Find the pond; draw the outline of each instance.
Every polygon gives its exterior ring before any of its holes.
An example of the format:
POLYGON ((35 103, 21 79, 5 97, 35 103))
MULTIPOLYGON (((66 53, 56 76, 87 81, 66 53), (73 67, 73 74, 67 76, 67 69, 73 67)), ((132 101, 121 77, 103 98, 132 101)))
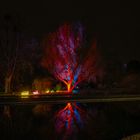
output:
POLYGON ((67 103, 55 104, 51 103, 28 105, 25 104, 21 105, 0 105, 0 140, 13 139, 18 139, 23 140, 21 139, 40 140, 98 140, 119 140, 127 136, 135 134, 140 132, 140 106, 139 102, 118 102, 110 103, 112 102, 100 103, 67 103))

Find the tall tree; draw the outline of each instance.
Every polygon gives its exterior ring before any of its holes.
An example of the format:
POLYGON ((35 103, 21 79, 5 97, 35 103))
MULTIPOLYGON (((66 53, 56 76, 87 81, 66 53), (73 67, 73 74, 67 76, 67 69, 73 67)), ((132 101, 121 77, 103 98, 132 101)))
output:
MULTIPOLYGON (((25 74, 29 74, 32 73, 33 65, 34 60, 36 63, 36 49, 38 45, 37 41, 34 39, 27 39, 27 37, 25 37, 22 31, 23 26, 21 23, 20 18, 16 15, 12 15, 6 14, 2 20, 1 18, 0 29, 0 70, 1 74, 0 77, 1 81, 5 81, 3 85, 4 87, 5 93, 11 93, 13 84, 17 83, 17 82, 14 81, 18 81, 18 86, 19 85, 21 81, 20 80, 24 78, 21 76, 27 77, 25 74)), ((28 80, 25 81, 29 81, 29 77, 28 78, 28 80)))
POLYGON ((99 55, 96 46, 96 42, 94 41, 92 45, 90 47, 85 45, 87 45, 85 40, 84 29, 82 25, 80 24, 69 24, 67 23, 59 27, 59 29, 55 32, 49 34, 43 41, 43 52, 44 52, 41 64, 51 72, 56 78, 60 80, 64 83, 66 84, 68 92, 71 92, 78 83, 84 80, 93 80, 99 73, 99 55))
POLYGON ((9 93, 11 88, 11 83, 14 73, 16 66, 17 58, 17 54, 19 46, 19 29, 17 28, 19 23, 18 24, 18 20, 15 20, 12 16, 8 15, 6 15, 5 14, 4 19, 2 19, 0 31, 0 46, 1 60, 1 64, 4 80, 5 78, 5 93, 9 93))

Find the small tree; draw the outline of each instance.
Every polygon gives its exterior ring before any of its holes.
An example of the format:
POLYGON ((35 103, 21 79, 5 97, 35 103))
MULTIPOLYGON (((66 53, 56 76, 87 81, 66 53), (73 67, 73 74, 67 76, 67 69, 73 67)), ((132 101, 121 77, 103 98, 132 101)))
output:
POLYGON ((96 76, 99 71, 98 70, 99 62, 98 64, 99 56, 96 48, 96 44, 95 40, 91 47, 87 47, 85 41, 84 32, 83 28, 81 24, 64 24, 63 26, 59 27, 59 29, 55 32, 49 34, 47 38, 44 39, 43 44, 43 51, 44 53, 41 64, 50 71, 56 78, 60 80, 64 83, 66 84, 68 92, 71 92, 76 85, 80 82, 84 80, 93 80, 96 76))

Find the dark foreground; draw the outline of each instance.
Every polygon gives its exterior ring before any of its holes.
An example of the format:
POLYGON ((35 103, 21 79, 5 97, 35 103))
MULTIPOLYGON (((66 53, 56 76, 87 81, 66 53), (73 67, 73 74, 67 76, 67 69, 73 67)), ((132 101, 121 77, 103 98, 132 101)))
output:
MULTIPOLYGON (((75 109, 73 109, 75 113, 65 110, 66 103, 56 104, 49 103, 43 104, 26 105, 22 104, 18 105, 6 105, 8 106, 2 105, 0 107, 0 140, 7 140, 12 139, 16 140, 16 139, 20 140, 24 139, 25 140, 29 139, 32 140, 119 140, 126 136, 134 134, 140 132, 140 101, 133 101, 129 102, 127 101, 126 102, 122 102, 90 103, 79 103, 75 105, 79 107, 75 109), (76 109, 78 109, 78 113, 76 115, 76 109)), ((74 104, 73 107, 74 108, 74 104)))

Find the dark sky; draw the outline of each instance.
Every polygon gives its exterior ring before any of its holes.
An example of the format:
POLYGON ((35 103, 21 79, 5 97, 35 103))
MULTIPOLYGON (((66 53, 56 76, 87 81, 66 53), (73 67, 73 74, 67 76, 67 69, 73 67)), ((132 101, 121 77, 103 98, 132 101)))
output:
POLYGON ((2 17, 5 13, 9 13, 13 15, 19 15, 25 27, 27 33, 36 37, 41 38, 45 34, 56 29, 61 24, 66 21, 79 21, 83 22, 87 29, 87 31, 90 36, 94 35, 98 38, 100 46, 105 54, 109 58, 115 58, 120 59, 125 62, 132 59, 140 59, 140 55, 139 54, 140 50, 139 35, 140 30, 139 26, 140 26, 139 22, 140 18, 139 12, 137 4, 125 2, 123 4, 122 1, 117 0, 116 2, 112 0, 107 1, 103 0, 88 2, 88 0, 84 2, 81 0, 74 0, 76 1, 68 0, 63 1, 57 0, 51 0, 41 1, 41 0, 37 2, 32 0, 29 0, 29 2, 15 1, 9 0, 10 2, 5 1, 0 4, 0 14, 2 17))

